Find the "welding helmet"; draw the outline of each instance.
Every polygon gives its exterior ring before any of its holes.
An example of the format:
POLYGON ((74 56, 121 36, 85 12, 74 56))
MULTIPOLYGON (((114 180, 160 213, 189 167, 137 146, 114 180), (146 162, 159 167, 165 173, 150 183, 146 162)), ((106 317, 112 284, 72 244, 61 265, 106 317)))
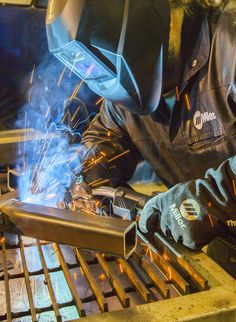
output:
POLYGON ((46 24, 49 49, 56 57, 87 83, 90 89, 100 96, 114 103, 120 107, 124 107, 137 114, 150 114, 155 111, 159 103, 162 89, 162 76, 168 49, 170 18, 169 0, 49 0, 46 19, 46 24))

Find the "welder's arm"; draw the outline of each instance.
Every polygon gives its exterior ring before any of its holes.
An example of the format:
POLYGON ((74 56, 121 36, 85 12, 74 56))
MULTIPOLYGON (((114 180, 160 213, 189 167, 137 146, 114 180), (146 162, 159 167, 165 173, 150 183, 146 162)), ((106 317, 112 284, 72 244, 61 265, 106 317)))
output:
POLYGON ((140 228, 143 232, 147 232, 147 227, 151 219, 154 212, 159 214, 159 223, 162 231, 167 235, 171 234, 175 241, 183 242, 184 245, 193 249, 197 249, 207 244, 215 237, 228 232, 228 229, 232 229, 236 234, 236 226, 233 225, 236 223, 236 156, 225 161, 218 169, 209 169, 206 173, 205 178, 176 185, 167 192, 159 195, 151 199, 146 205, 142 212, 139 224, 140 228))
POLYGON ((132 176, 138 163, 142 158, 130 139, 125 128, 124 129, 122 111, 109 102, 105 102, 104 106, 101 108, 100 112, 95 118, 83 136, 83 140, 82 142, 86 149, 85 163, 82 174, 86 182, 89 183, 94 182, 99 179, 103 179, 105 185, 111 185, 115 187, 128 181, 132 176), (104 180, 110 180, 107 182, 104 180))

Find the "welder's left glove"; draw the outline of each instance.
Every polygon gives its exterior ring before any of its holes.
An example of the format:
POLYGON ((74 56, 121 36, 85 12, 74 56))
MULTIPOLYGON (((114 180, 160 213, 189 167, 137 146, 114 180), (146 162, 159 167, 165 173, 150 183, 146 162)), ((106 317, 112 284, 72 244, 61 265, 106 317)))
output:
POLYGON ((196 197, 196 182, 192 181, 184 184, 178 184, 166 192, 158 195, 149 200, 140 214, 139 225, 140 230, 144 233, 148 233, 156 231, 160 228, 167 236, 173 237, 176 242, 180 242, 189 248, 194 249, 199 249, 210 242, 216 236, 220 234, 225 227, 214 215, 211 208, 207 207, 210 202, 205 203, 203 198, 203 203, 200 203, 200 199, 196 197))

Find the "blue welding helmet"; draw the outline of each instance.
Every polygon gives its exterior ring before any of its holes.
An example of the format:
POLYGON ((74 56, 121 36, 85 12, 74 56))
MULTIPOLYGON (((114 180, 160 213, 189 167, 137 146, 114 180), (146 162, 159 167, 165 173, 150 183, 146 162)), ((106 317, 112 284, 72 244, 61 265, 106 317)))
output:
POLYGON ((118 106, 129 109, 133 113, 145 115, 155 111, 159 104, 162 88, 162 76, 168 49, 170 18, 169 0, 49 0, 46 19, 47 34, 50 52, 52 53, 71 70, 87 83, 90 89, 100 96, 114 103, 118 106))

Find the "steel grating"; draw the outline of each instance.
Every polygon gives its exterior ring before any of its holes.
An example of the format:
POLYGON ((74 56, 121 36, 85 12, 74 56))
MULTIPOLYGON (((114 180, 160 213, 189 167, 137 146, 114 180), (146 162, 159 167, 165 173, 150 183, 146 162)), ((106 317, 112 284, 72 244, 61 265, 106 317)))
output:
POLYGON ((171 253, 158 251, 147 242, 143 236, 139 235, 137 251, 127 260, 89 251, 84 251, 66 246, 31 239, 23 237, 14 236, 14 242, 8 240, 8 236, 2 237, 1 244, 2 266, 0 270, 0 297, 5 299, 5 303, 0 305, 0 321, 66 321, 100 313, 110 312, 134 307, 141 304, 159 301, 170 298, 175 298, 209 289, 207 280, 186 261, 182 257, 179 263, 171 259, 171 253))

